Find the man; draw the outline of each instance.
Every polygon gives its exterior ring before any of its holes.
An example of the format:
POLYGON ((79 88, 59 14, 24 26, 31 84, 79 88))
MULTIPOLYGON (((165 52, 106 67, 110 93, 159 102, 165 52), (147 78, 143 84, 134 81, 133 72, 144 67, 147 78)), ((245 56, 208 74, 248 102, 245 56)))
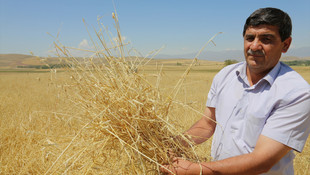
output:
POLYGON ((215 76, 208 96, 207 105, 204 116, 191 127, 185 134, 189 136, 194 143, 198 144, 203 142, 214 134, 211 152, 214 161, 199 164, 175 157, 172 165, 165 165, 161 168, 162 172, 170 174, 234 174, 238 175, 271 174, 281 174, 290 175, 294 174, 293 163, 294 155, 293 151, 301 152, 309 134, 310 118, 310 86, 301 76, 289 67, 279 61, 281 54, 287 51, 292 41, 291 34, 292 27, 290 17, 283 11, 273 8, 263 8, 255 11, 247 19, 243 29, 245 62, 239 63, 225 67, 215 76), (216 123, 209 119, 216 120, 216 123))

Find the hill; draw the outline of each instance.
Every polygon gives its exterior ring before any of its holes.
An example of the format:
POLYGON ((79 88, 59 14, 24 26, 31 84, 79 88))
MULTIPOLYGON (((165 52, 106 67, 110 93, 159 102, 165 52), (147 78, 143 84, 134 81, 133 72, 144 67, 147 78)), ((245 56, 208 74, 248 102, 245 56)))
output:
MULTIPOLYGON (((19 54, 0 54, 0 68, 14 69, 15 68, 19 67, 33 65, 33 66, 40 65, 44 65, 45 63, 41 60, 44 59, 36 56, 19 54)), ((56 60, 55 57, 54 59, 56 60)))
POLYGON ((34 60, 35 57, 30 55, 14 54, 0 54, 0 67, 3 68, 15 68, 19 65, 25 65, 25 63, 24 62, 28 60, 34 60))
MULTIPOLYGON (((58 58, 56 57, 48 57, 48 58, 29 55, 17 54, 0 54, 0 69, 6 69, 27 68, 42 68, 42 67, 47 65, 47 64, 56 66, 64 63, 58 58)), ((188 65, 192 62, 192 58, 189 57, 189 59, 183 58, 168 58, 170 59, 165 58, 159 59, 161 58, 157 58, 150 61, 146 59, 146 60, 142 61, 145 63, 148 62, 148 65, 177 65, 179 66, 184 65, 182 66, 188 65)), ((280 61, 299 61, 310 60, 310 57, 303 57, 283 56, 280 61)), ((198 61, 198 65, 209 65, 223 63, 224 60, 212 61, 211 61, 207 59, 199 59, 198 61)), ((128 57, 128 61, 133 61, 135 60, 132 60, 137 58, 133 58, 129 59, 128 57)), ((77 58, 77 60, 79 60, 83 61, 83 58, 77 58)), ((98 60, 94 59, 93 62, 98 62, 98 60)), ((143 58, 139 58, 137 59, 141 59, 143 58)), ((243 60, 239 60, 237 61, 241 61, 243 60)))
MULTIPOLYGON (((27 68, 36 68, 39 66, 43 66, 48 64, 51 65, 55 65, 60 64, 62 63, 59 58, 55 57, 49 57, 47 58, 34 56, 30 55, 16 54, 0 54, 0 69, 6 69, 27 68)), ((146 59, 142 62, 144 63, 148 62, 148 65, 180 65, 189 65, 192 61, 192 59, 183 59, 172 58, 168 59, 154 59, 150 61, 146 59)), ((198 64, 215 64, 219 63, 218 61, 198 60, 198 64)), ((128 58, 128 61, 134 61, 136 58, 128 58)), ((94 59, 93 61, 94 63, 98 62, 98 60, 94 59)), ((77 58, 77 60, 83 60, 83 58, 77 58)), ((144 59, 142 58, 138 58, 139 59, 144 59)))
MULTIPOLYGON (((243 50, 230 50, 214 51, 210 51, 206 50, 208 51, 203 51, 199 56, 198 58, 201 59, 216 61, 224 61, 230 59, 241 61, 245 60, 244 59, 244 55, 243 50)), ((284 61, 303 60, 310 60, 310 47, 304 47, 300 48, 290 48, 287 53, 283 54, 281 59, 286 60, 284 61)), ((155 57, 158 58, 194 58, 196 54, 197 53, 189 53, 187 54, 170 55, 164 54, 159 54, 155 57)))
POLYGON ((310 60, 310 57, 301 57, 289 56, 285 56, 281 58, 281 61, 299 61, 310 60))
POLYGON ((63 60, 62 62, 58 57, 40 57, 31 55, 15 54, 0 54, 0 69, 7 69, 26 68, 41 68, 45 66, 47 68, 49 67, 46 65, 58 65, 63 64, 63 60))

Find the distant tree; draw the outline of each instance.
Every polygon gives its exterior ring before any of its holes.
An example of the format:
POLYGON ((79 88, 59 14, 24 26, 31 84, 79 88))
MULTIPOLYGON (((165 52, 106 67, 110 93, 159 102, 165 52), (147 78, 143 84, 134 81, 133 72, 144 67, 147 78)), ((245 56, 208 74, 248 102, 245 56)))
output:
POLYGON ((20 65, 16 67, 19 68, 28 68, 43 69, 52 69, 61 68, 72 67, 72 65, 68 64, 64 64, 65 63, 61 64, 56 64, 40 65, 20 65))
POLYGON ((225 65, 225 66, 230 65, 236 63, 238 63, 238 61, 233 59, 229 59, 224 61, 225 65))
POLYGON ((294 60, 292 61, 284 61, 282 62, 290 66, 310 66, 310 60, 294 60))

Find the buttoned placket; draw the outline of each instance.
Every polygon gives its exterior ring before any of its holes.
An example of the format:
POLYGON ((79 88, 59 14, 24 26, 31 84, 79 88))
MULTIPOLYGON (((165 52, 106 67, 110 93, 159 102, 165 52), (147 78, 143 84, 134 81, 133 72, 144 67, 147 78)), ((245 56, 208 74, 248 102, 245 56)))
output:
POLYGON ((256 88, 257 84, 250 86, 248 80, 247 82, 246 76, 244 77, 240 77, 239 75, 239 81, 243 83, 244 87, 243 94, 234 107, 231 114, 230 115, 224 126, 222 126, 221 131, 222 129, 222 133, 219 139, 219 144, 216 150, 215 156, 214 159, 218 161, 219 155, 226 154, 231 154, 229 153, 222 153, 222 150, 224 146, 230 146, 228 145, 223 145, 223 139, 225 139, 225 137, 233 137, 231 138, 237 137, 241 137, 241 135, 237 136, 243 132, 239 129, 243 129, 242 125, 244 125, 247 109, 249 102, 249 97, 252 91, 256 88))

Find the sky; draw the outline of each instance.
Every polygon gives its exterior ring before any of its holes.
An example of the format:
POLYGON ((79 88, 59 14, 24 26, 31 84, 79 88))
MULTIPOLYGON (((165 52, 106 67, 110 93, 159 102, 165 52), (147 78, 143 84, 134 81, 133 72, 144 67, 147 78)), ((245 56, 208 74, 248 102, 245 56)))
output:
POLYGON ((94 36, 94 29, 99 30, 97 18, 100 17, 100 22, 116 37, 115 28, 112 17, 112 12, 117 12, 120 26, 121 33, 125 42, 130 43, 127 47, 136 49, 142 56, 161 48, 160 54, 167 55, 178 55, 198 52, 209 39, 219 32, 223 32, 214 39, 216 46, 212 45, 208 45, 206 50, 214 51, 243 50, 243 44, 242 32, 244 23, 247 17, 254 11, 259 8, 266 7, 273 7, 281 9, 289 14, 293 23, 292 43, 291 48, 297 48, 310 47, 310 0, 304 0, 228 0, 147 0, 67 0, 0 0, 0 54, 16 53, 21 54, 30 54, 30 52, 38 56, 53 56, 51 52, 54 49, 53 42, 58 39, 63 45, 71 47, 89 49, 93 48, 92 43, 87 30, 94 36), (84 18, 86 22, 86 26, 83 22, 84 18))

